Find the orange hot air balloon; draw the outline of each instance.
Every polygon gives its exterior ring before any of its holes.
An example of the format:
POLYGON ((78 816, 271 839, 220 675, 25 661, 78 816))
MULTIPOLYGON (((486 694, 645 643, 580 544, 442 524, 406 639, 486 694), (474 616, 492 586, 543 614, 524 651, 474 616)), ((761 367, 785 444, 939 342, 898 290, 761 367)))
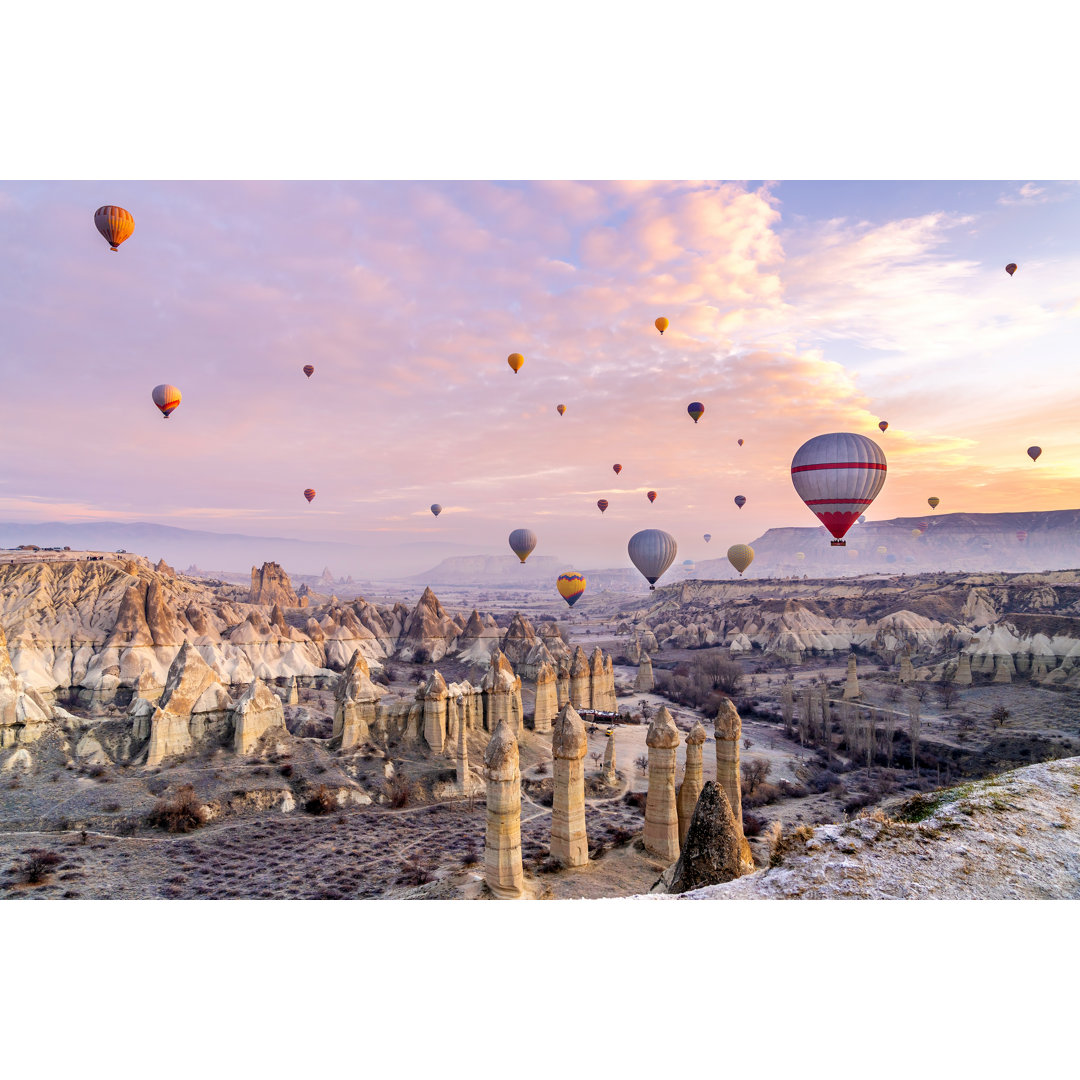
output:
POLYGON ((883 434, 887 429, 889 425, 887 421, 883 420, 879 422, 878 427, 883 434))
POLYGON ((567 408, 565 404, 557 404, 557 410, 560 415, 564 415, 567 408))
POLYGON ((309 488, 304 490, 304 496, 310 504, 316 496, 316 490, 309 488))
POLYGON ((314 371, 314 366, 310 364, 306 364, 302 369, 306 377, 310 378, 314 371))
POLYGON ((647 497, 651 504, 653 503, 657 497, 657 492, 652 490, 647 492, 647 497))
POLYGON ((168 384, 162 384, 152 389, 152 400, 162 413, 164 418, 168 419, 170 415, 181 403, 181 394, 177 387, 168 384))
POLYGON ((669 325, 669 320, 665 317, 659 317, 655 320, 654 325, 661 335, 662 335, 669 325))
POLYGON ((1006 264, 1005 270, 1011 277, 1015 272, 1018 268, 1017 264, 1013 263, 1006 264))
POLYGON ((609 505, 608 500, 604 499, 599 499, 596 504, 602 514, 605 512, 609 505))
POLYGON ((612 468, 616 475, 620 474, 622 470, 623 466, 617 463, 612 466, 612 468))
POLYGON ((524 358, 522 354, 518 353, 513 353, 508 356, 507 361, 515 374, 520 370, 524 363, 524 358))
POLYGON ((118 246, 132 235, 134 228, 133 216, 125 209, 119 206, 107 205, 99 208, 94 215, 95 226, 108 243, 113 252, 118 251, 118 246))

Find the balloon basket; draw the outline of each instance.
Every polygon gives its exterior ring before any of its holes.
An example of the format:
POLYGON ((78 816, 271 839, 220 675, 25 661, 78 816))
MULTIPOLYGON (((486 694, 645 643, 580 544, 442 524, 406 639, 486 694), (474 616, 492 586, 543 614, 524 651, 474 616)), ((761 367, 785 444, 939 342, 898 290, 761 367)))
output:
POLYGON ((846 541, 842 539, 835 539, 830 542, 830 546, 846 546, 846 541))

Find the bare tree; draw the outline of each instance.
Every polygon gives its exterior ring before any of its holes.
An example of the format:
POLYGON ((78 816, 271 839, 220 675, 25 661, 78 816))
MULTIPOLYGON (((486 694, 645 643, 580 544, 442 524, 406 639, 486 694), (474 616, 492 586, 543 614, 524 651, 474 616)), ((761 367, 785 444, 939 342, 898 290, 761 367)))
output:
POLYGON ((998 704, 991 713, 991 719, 995 727, 1001 728, 1007 723, 1011 715, 1010 711, 1002 705, 998 704))
POLYGON ((744 749, 749 750, 753 744, 752 740, 747 737, 743 739, 743 743, 744 749))
POLYGON ((771 771, 771 763, 764 758, 757 758, 741 763, 740 769, 745 792, 749 795, 753 795, 758 786, 764 781, 771 771))
POLYGON ((649 700, 643 698, 638 701, 638 708, 643 718, 647 721, 651 718, 653 711, 653 706, 647 701, 649 700))
POLYGON ((795 710, 794 701, 793 683, 789 680, 786 680, 783 685, 781 696, 781 710, 785 729, 785 733, 789 738, 793 733, 793 723, 795 710))
POLYGON ((908 731, 911 746, 912 772, 915 773, 916 768, 918 748, 921 732, 921 721, 920 700, 915 693, 908 696, 908 718, 909 722, 908 731))
POLYGON ((716 690, 733 697, 738 693, 744 678, 744 672, 738 663, 731 660, 718 649, 706 651, 695 660, 695 672, 705 684, 716 690))
POLYGON ((951 682, 947 682, 940 684, 937 688, 937 693, 943 707, 946 711, 950 710, 956 699, 958 692, 956 686, 951 682))
POLYGON ((640 754, 635 760, 635 764, 643 776, 646 775, 648 771, 649 762, 647 754, 640 754))
POLYGON ((604 756, 602 751, 595 751, 589 754, 598 770, 604 756))
POLYGON ((912 685, 911 689, 920 703, 924 701, 930 689, 929 684, 925 682, 916 682, 912 685))

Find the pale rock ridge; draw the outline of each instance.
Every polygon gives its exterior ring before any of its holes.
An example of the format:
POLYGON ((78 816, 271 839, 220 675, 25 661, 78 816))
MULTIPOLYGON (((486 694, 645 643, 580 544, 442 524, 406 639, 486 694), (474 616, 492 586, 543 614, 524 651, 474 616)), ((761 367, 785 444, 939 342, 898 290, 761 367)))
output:
POLYGON ((249 603, 267 605, 280 604, 286 607, 299 607, 299 601, 287 574, 277 562, 264 562, 261 568, 251 567, 251 585, 249 596, 249 603))
POLYGON ((6 748, 21 742, 32 742, 45 733, 47 723, 54 718, 53 709, 35 691, 25 688, 21 679, 16 673, 11 662, 4 630, 0 627, 0 748, 6 748))
POLYGON ((431 589, 427 587, 415 607, 406 620, 397 643, 399 660, 408 661, 415 659, 418 654, 423 655, 434 664, 448 652, 460 633, 458 626, 446 613, 431 589))
POLYGON ((523 875, 520 832, 521 805, 519 761, 517 740, 505 719, 499 721, 489 741, 484 757, 487 811, 485 846, 485 881, 497 899, 516 899, 523 895, 523 875))
POLYGON ((516 666, 522 665, 537 643, 536 633, 530 622, 518 612, 514 612, 508 627, 500 642, 500 649, 510 662, 516 666))
POLYGON ((335 686, 334 711, 332 739, 340 741, 341 749, 347 750, 367 742, 370 736, 370 730, 376 719, 376 712, 379 701, 385 690, 371 682, 369 665, 360 650, 356 648, 335 686))
POLYGON ((649 765, 644 834, 645 849, 667 862, 674 862, 679 856, 678 819, 675 789, 676 753, 679 742, 679 733, 666 706, 661 706, 651 721, 646 738, 649 765))
POLYGON ((972 686, 972 675, 970 657, 967 652, 961 652, 958 657, 957 668, 952 682, 957 686, 972 686))
POLYGON ((583 722, 571 705, 567 704, 558 715, 552 730, 553 775, 554 779, 550 849, 551 857, 567 867, 581 866, 588 862, 588 847, 585 822, 584 759, 587 748, 587 736, 583 722))

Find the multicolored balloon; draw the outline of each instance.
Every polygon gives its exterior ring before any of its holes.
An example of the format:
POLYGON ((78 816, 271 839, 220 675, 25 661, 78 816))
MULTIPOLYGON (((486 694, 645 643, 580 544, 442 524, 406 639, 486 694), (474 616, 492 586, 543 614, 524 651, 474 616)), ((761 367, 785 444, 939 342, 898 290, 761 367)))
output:
POLYGON ((741 510, 747 501, 745 496, 741 495, 736 495, 733 500, 737 507, 741 510))
POLYGON ((687 407, 687 411, 696 424, 705 411, 705 406, 699 402, 691 402, 687 407))
POLYGON ((1018 530, 1016 533, 1016 537, 1017 541, 1022 543, 1027 540, 1028 532, 1024 530, 1018 530))
POLYGON ((302 370, 306 377, 310 378, 314 371, 314 366, 310 364, 307 364, 303 366, 302 370))
POLYGON ((799 496, 834 537, 831 546, 844 546, 843 537, 880 491, 885 481, 887 466, 883 452, 871 439, 856 433, 829 433, 809 439, 795 454, 791 466, 792 482, 799 496))
POLYGON ((597 501, 597 506, 602 514, 605 512, 609 505, 608 500, 602 498, 597 501))
POLYGON ((612 466, 612 468, 616 475, 620 474, 622 470, 623 466, 617 463, 612 466))
POLYGON ((752 562, 754 558, 754 550, 746 544, 737 544, 729 548, 727 554, 728 560, 741 576, 752 562))
POLYGON ((936 509, 940 503, 940 499, 937 497, 930 497, 927 501, 929 505, 932 509, 936 509))
POLYGON ((878 423, 879 430, 883 433, 888 429, 889 425, 890 424, 886 421, 883 420, 878 423))
POLYGON ((677 554, 677 544, 673 536, 661 530, 647 529, 634 534, 628 542, 628 553, 633 564, 649 583, 651 591, 655 587, 655 583, 671 565, 677 554))
POLYGON ((558 404, 556 407, 558 412, 560 416, 565 414, 567 408, 565 404, 558 404))
POLYGON ((514 352, 508 356, 507 361, 515 374, 520 370, 524 363, 524 358, 522 354, 514 352))
POLYGON ((662 335, 669 325, 669 320, 665 317, 659 317, 654 321, 654 325, 661 335, 662 335))
POLYGON ((741 448, 744 444, 744 440, 740 437, 737 441, 738 444, 741 448))
POLYGON ((310 504, 314 499, 316 497, 316 493, 315 489, 307 488, 309 489, 305 489, 303 493, 305 498, 310 504))
POLYGON ((1027 449, 1027 454, 1034 463, 1041 455, 1043 450, 1038 446, 1032 446, 1027 449))
POLYGON ((164 418, 168 419, 170 415, 181 403, 181 393, 178 388, 169 384, 162 384, 155 387, 152 392, 152 400, 161 412, 164 418))
POLYGON ((1008 263, 1005 268, 1010 277, 1014 274, 1018 267, 1016 263, 1008 263))
POLYGON ((512 550, 519 558, 523 565, 537 544, 537 536, 529 529, 515 529, 509 536, 509 544, 512 550))
POLYGON ((583 594, 586 588, 586 579, 582 574, 575 572, 568 572, 560 575, 557 579, 557 590, 571 608, 583 594))
POLYGON ((430 512, 436 517, 440 515, 442 511, 442 505, 435 503, 437 504, 431 504, 430 508, 430 512))
POLYGON ((134 228, 133 216, 125 209, 119 206, 105 205, 96 210, 94 216, 94 223, 99 232, 109 244, 111 251, 118 252, 118 246, 132 235, 134 228))
POLYGON ((647 491, 647 497, 650 503, 654 503, 657 497, 657 492, 653 490, 647 491))

